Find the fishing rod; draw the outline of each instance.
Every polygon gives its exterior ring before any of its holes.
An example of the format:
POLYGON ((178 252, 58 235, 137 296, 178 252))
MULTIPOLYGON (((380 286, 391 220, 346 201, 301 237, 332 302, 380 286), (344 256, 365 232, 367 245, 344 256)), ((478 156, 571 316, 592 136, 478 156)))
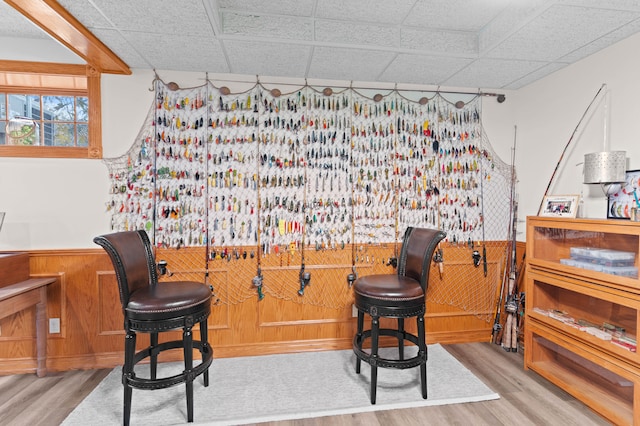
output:
MULTIPOLYGON (((599 97, 602 91, 606 88, 606 84, 602 84, 588 105, 575 127, 569 139, 563 149, 550 178, 549 181, 539 205, 538 211, 541 211, 543 206, 544 200, 548 193, 552 185, 557 172, 568 149, 574 139, 584 120, 594 104, 599 97)), ((522 294, 520 298, 519 303, 524 303, 524 294, 522 294)), ((526 251, 523 255, 523 265, 526 254, 526 251)), ((518 331, 517 330, 515 338, 517 343, 517 337, 518 331)), ((517 310, 518 304, 516 304, 516 312, 517 310)))
POLYGON ((480 166, 481 175, 480 184, 482 204, 481 207, 481 219, 482 231, 483 251, 482 255, 483 261, 483 268, 484 276, 487 277, 488 270, 486 249, 485 228, 484 202, 484 195, 483 184, 484 180, 482 164, 483 162, 481 157, 480 166))
MULTIPOLYGON (((505 310, 507 317, 505 324, 505 331, 502 337, 502 346, 505 351, 517 351, 517 342, 513 346, 514 328, 518 326, 514 315, 517 311, 518 304, 514 292, 516 279, 517 267, 516 253, 517 219, 518 202, 516 192, 515 153, 516 152, 517 126, 514 126, 514 138, 511 163, 512 164, 511 187, 511 192, 510 197, 512 205, 511 210, 511 226, 512 238, 510 242, 511 246, 511 253, 510 258, 511 262, 508 283, 508 288, 507 297, 505 303, 505 310)), ((517 338, 517 329, 514 336, 517 338)))
POLYGON ((507 317, 505 325, 505 331, 502 337, 502 346, 505 351, 517 351, 517 340, 514 346, 513 338, 517 338, 517 328, 514 337, 514 330, 517 326, 517 321, 515 318, 518 306, 517 297, 515 293, 515 286, 517 269, 516 252, 517 208, 517 201, 514 200, 512 233, 513 237, 511 244, 511 265, 508 282, 508 291, 505 306, 505 312, 507 313, 507 317))
POLYGON ((301 251, 301 267, 299 273, 299 281, 300 287, 297 293, 303 297, 305 288, 310 282, 311 276, 309 272, 305 272, 305 245, 306 223, 306 217, 307 193, 307 164, 305 160, 304 167, 304 186, 302 210, 302 228, 301 251))
POLYGON ((517 126, 514 126, 514 142, 512 152, 512 163, 509 213, 510 221, 508 235, 513 237, 511 244, 511 250, 506 253, 506 261, 503 273, 503 277, 492 333, 492 339, 495 344, 501 344, 505 339, 504 333, 510 341, 511 329, 513 320, 512 315, 508 315, 505 322, 504 332, 500 318, 501 314, 502 301, 505 300, 505 311, 509 312, 507 309, 507 304, 511 308, 509 297, 513 291, 515 276, 515 240, 517 224, 516 220, 517 212, 517 203, 515 197, 515 152, 516 144, 517 126), (511 264, 511 269, 507 266, 511 264))
MULTIPOLYGON (((209 282, 210 276, 210 262, 214 257, 212 248, 213 242, 213 238, 210 232, 210 213, 209 209, 210 185, 208 180, 204 190, 205 202, 204 206, 205 212, 205 221, 204 219, 206 245, 205 258, 205 282, 209 287, 212 293, 212 297, 215 305, 220 301, 216 294, 214 284, 209 282)), ((210 176, 209 165, 208 160, 205 164, 205 176, 210 176)), ((210 144, 205 144, 205 158, 208 158, 210 148, 210 144)), ((206 121, 209 122, 210 118, 209 112, 210 114, 209 108, 205 108, 206 121)), ((209 85, 206 86, 206 95, 208 100, 210 95, 209 90, 209 85)))
POLYGON ((602 84, 602 85, 593 98, 589 104, 578 122, 571 135, 563 150, 552 174, 542 198, 539 206, 538 213, 542 210, 543 203, 545 198, 548 194, 550 188, 561 163, 567 150, 569 146, 573 140, 576 134, 587 114, 596 100, 599 96, 602 91, 606 86, 606 84, 602 84))
MULTIPOLYGON (((256 188, 257 208, 255 213, 256 215, 256 222, 255 238, 257 250, 256 269, 256 275, 252 279, 252 284, 256 289, 258 301, 262 300, 264 296, 263 288, 264 280, 261 269, 262 251, 261 236, 262 227, 261 220, 261 206, 260 189, 261 185, 257 181, 257 176, 260 176, 261 161, 257 161, 257 166, 256 175, 254 175, 254 181, 256 184, 256 188)), ((260 157, 260 138, 257 139, 257 153, 259 159, 260 157)), ((259 92, 259 97, 258 102, 262 105, 262 92, 259 92)))

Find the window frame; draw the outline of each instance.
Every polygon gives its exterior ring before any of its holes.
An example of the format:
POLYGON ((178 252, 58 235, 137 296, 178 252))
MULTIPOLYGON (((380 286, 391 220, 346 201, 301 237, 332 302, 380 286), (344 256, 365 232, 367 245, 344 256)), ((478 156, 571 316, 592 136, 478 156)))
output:
POLYGON ((0 145, 0 157, 53 158, 102 158, 101 92, 101 73, 89 65, 64 64, 14 61, 0 61, 0 77, 20 74, 20 79, 28 84, 12 85, 0 83, 0 92, 48 95, 86 96, 88 100, 89 111, 88 118, 88 147, 26 146, 0 145), (48 77, 62 77, 86 79, 86 89, 65 87, 48 82, 48 77))

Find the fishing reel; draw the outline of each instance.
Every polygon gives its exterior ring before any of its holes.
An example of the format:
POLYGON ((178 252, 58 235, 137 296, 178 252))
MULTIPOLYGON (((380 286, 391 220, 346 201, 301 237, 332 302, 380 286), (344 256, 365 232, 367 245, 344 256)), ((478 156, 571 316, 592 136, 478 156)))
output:
POLYGON ((309 285, 310 281, 310 274, 309 272, 305 272, 305 265, 303 264, 302 263, 301 268, 299 274, 300 290, 299 288, 298 294, 303 297, 305 287, 309 285))
POLYGON ((263 278, 261 274, 261 270, 259 268, 258 270, 258 275, 257 275, 252 279, 252 283, 254 287, 256 287, 258 295, 258 300, 262 300, 264 298, 264 294, 262 290, 263 288, 263 278))
POLYGON ((348 284, 350 288, 352 287, 354 283, 357 279, 358 278, 355 266, 355 264, 352 268, 352 273, 348 274, 347 278, 348 284))
POLYGON ((356 279, 356 276, 353 274, 348 274, 347 279, 350 288, 351 287, 352 287, 356 279))
POLYGON ((157 264, 158 274, 162 276, 166 275, 170 277, 174 274, 173 273, 169 271, 168 266, 167 268, 168 263, 164 260, 160 260, 157 264))
POLYGON ((440 277, 441 279, 443 275, 443 266, 444 261, 443 254, 443 250, 441 249, 437 249, 433 257, 433 262, 437 263, 440 277))
MULTIPOLYGON (((211 292, 212 296, 213 304, 216 305, 220 302, 220 298, 218 297, 217 297, 214 286, 211 284, 209 284, 207 285, 211 292)), ((208 277, 208 274, 207 275, 208 277)))
POLYGON ((482 256, 478 250, 474 250, 472 254, 473 263, 475 267, 479 267, 480 263, 482 259, 482 256))
POLYGON ((516 295, 510 295, 505 304, 505 311, 508 313, 513 314, 517 313, 518 307, 518 296, 516 295))

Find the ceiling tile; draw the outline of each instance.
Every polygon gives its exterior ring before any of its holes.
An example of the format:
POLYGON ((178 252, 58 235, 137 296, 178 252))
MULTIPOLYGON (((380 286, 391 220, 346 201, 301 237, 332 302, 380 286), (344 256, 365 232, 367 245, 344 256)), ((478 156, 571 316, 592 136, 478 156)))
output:
POLYGON ((396 27, 368 24, 349 23, 333 21, 320 20, 315 22, 315 40, 321 42, 340 43, 354 45, 368 45, 384 47, 390 47, 399 46, 400 42, 400 29, 396 27))
POLYGON ((231 66, 230 72, 240 74, 297 77, 304 76, 311 51, 310 47, 299 44, 274 43, 236 40, 226 40, 225 47, 231 66))
POLYGON ((208 71, 218 73, 230 72, 225 62, 220 59, 224 57, 221 47, 218 42, 211 39, 186 35, 162 35, 150 33, 141 33, 125 31, 123 35, 133 47, 137 51, 142 53, 147 61, 152 64, 154 69, 177 70, 199 72, 208 71))
POLYGON ((244 35, 254 37, 266 37, 296 40, 297 39, 309 41, 313 39, 313 21, 308 18, 304 18, 285 16, 277 16, 250 14, 242 14, 231 12, 224 12, 222 16, 222 29, 224 34, 244 35))
POLYGON ((640 2, 637 0, 557 0, 557 4, 562 4, 585 7, 600 8, 634 11, 640 12, 640 2))
POLYGON ((455 31, 439 31, 426 29, 421 30, 410 28, 404 28, 401 32, 401 48, 425 52, 439 52, 454 55, 460 55, 477 57, 478 52, 478 42, 476 33, 455 31))
POLYGON ((448 85, 459 87, 490 88, 501 88, 510 83, 546 65, 546 62, 518 60, 489 59, 478 59, 442 83, 448 85))
POLYGON ((112 24, 101 12, 101 11, 93 7, 93 2, 79 2, 76 0, 57 0, 59 4, 65 8, 69 12, 86 27, 113 28, 112 24))
POLYGON ((316 0, 281 0, 275 1, 253 0, 205 0, 213 6, 217 5, 221 11, 229 10, 229 11, 257 13, 259 14, 282 15, 298 16, 311 17, 315 6, 316 0))
MULTIPOLYGON (((228 72, 275 77, 335 79, 341 81, 388 82, 478 88, 520 87, 598 51, 640 31, 640 0, 284 0, 139 0, 125 2, 121 0, 57 0, 131 67, 221 73, 228 72)), ((51 40, 46 34, 4 2, 0 2, 0 37, 9 38, 51 40)), ((25 58, 23 50, 33 49, 48 59, 53 50, 15 41, 0 46, 0 59, 25 58)), ((59 62, 68 61, 68 55, 59 54, 59 62)))
POLYGON ((617 28, 633 20, 638 16, 624 11, 593 9, 569 6, 555 6, 548 9, 537 18, 526 25, 506 40, 487 52, 487 56, 495 58, 526 59, 531 60, 552 61, 566 55, 571 52, 606 34, 612 28, 617 28))
POLYGON ((3 1, 0 1, 0 29, 0 36, 14 37, 19 36, 25 38, 50 39, 50 37, 47 33, 34 24, 10 6, 3 1))
POLYGON ((315 47, 313 53, 308 75, 305 77, 315 78, 344 80, 346 75, 354 78, 345 80, 376 81, 378 77, 394 57, 394 53, 390 52, 383 52, 372 50, 362 50, 341 48, 323 47, 315 47))
POLYGON ((323 0, 317 2, 316 17, 321 18, 355 22, 360 21, 367 23, 380 23, 392 25, 402 23, 414 4, 416 0, 368 0, 364 2, 361 0, 323 0))
POLYGON ((547 76, 569 65, 565 63, 555 62, 556 63, 551 63, 531 72, 516 80, 511 83, 504 86, 503 89, 514 90, 518 89, 536 81, 545 76, 547 76))
POLYGON ((479 44, 479 49, 481 54, 488 51, 513 34, 530 21, 536 18, 551 6, 549 0, 529 0, 522 1, 512 2, 508 7, 498 14, 484 27, 478 32, 479 44))
POLYGON ((469 64, 473 60, 469 59, 436 56, 416 55, 402 54, 397 56, 379 77, 381 81, 411 83, 419 84, 425 81, 431 81, 433 85, 438 85, 451 76, 452 69, 456 71, 461 69, 469 64))
POLYGON ((573 51, 559 59, 559 61, 570 63, 575 62, 598 51, 630 36, 640 31, 640 18, 628 24, 605 35, 582 47, 573 51))
MULTIPOLYGON (((153 33, 167 35, 174 35, 178 37, 189 35, 205 36, 209 37, 214 34, 205 9, 202 0, 180 0, 180 4, 176 4, 175 0, 139 0, 126 2, 126 7, 121 0, 92 0, 91 2, 106 19, 110 24, 123 31, 135 31, 141 33, 153 33)), ((91 17, 95 17, 95 13, 91 13, 91 17)))
POLYGON ((402 24, 424 28, 469 31, 479 31, 485 26, 499 13, 509 5, 510 0, 432 0, 428 1, 417 1, 410 13, 402 24))
POLYGON ((112 29, 89 28, 93 34, 101 40, 106 45, 131 68, 141 68, 152 69, 154 68, 153 64, 145 59, 123 36, 120 32, 112 29))

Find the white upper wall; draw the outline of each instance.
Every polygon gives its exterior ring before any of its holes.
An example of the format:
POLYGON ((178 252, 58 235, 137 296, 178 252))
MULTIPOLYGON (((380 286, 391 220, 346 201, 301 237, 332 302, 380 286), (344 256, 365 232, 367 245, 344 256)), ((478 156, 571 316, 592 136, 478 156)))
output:
POLYGON ((517 91, 509 100, 516 104, 516 121, 518 128, 516 163, 518 173, 519 211, 523 220, 526 215, 536 215, 545 191, 564 148, 572 140, 549 190, 548 195, 584 194, 586 218, 606 218, 607 201, 599 186, 583 184, 582 165, 585 154, 605 151, 605 98, 602 93, 587 112, 588 107, 604 83, 609 91, 608 109, 610 118, 608 122, 609 138, 607 150, 626 150, 627 170, 640 169, 640 147, 637 127, 640 116, 640 87, 637 70, 640 66, 640 58, 635 54, 640 48, 640 34, 637 34, 541 80, 517 91), (585 117, 579 127, 580 119, 586 111, 585 117))
POLYGON ((0 58, 18 61, 49 62, 53 62, 77 64, 84 64, 85 62, 78 56, 72 52, 56 40, 49 38, 45 39, 33 38, 0 37, 0 58))
MULTIPOLYGON (((536 214, 545 189, 561 153, 582 115, 602 84, 607 83, 610 93, 610 149, 626 150, 630 169, 640 168, 640 146, 636 140, 635 124, 640 114, 640 107, 635 101, 640 98, 640 87, 635 70, 639 69, 640 61, 633 53, 640 50, 640 35, 636 35, 516 92, 507 92, 507 101, 499 105, 492 97, 483 99, 483 124, 494 150, 505 162, 510 163, 516 125, 516 159, 521 226, 525 216, 536 214)), ((106 165, 99 160, 36 159, 0 158, 0 211, 7 211, 5 223, 0 235, 0 250, 14 250, 92 248, 94 236, 110 231, 110 216, 106 211, 109 183, 106 165)), ((149 70, 134 70, 131 76, 104 75, 102 80, 103 146, 104 157, 116 157, 126 152, 138 133, 153 100, 153 72, 149 70)), ((583 161, 584 154, 603 150, 603 115, 601 106, 586 118, 573 140, 571 153, 566 154, 549 194, 578 194, 583 191, 587 198, 586 212, 589 217, 606 217, 606 201, 598 189, 582 184, 581 167, 575 165, 583 161)), ((203 85, 204 74, 159 72, 165 81, 175 81, 184 87, 203 85)), ((525 240, 522 232, 517 239, 525 240)))

